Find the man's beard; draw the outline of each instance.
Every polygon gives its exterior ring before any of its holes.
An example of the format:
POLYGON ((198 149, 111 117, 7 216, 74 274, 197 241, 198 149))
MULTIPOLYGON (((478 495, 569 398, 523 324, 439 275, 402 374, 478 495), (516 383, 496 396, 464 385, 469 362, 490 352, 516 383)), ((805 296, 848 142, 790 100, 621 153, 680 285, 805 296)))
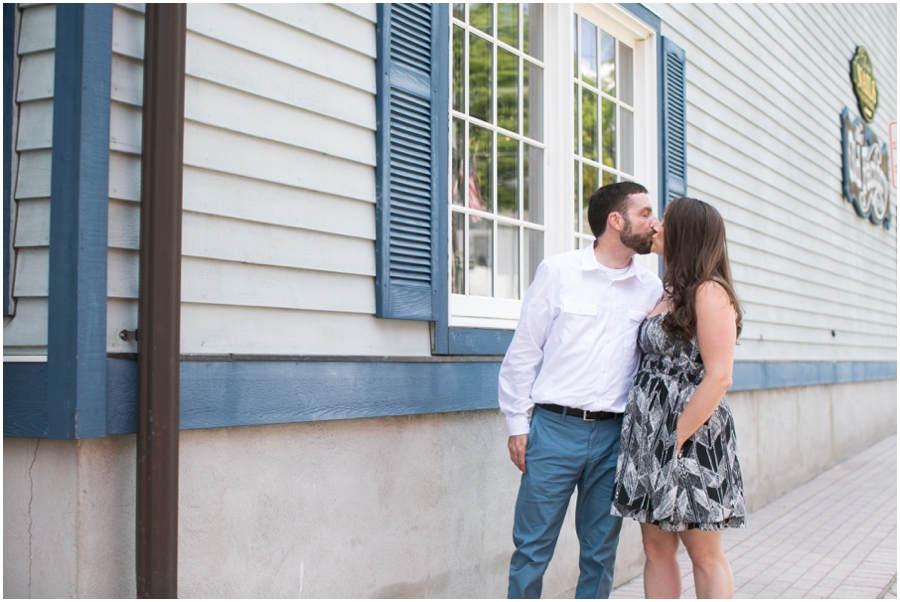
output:
POLYGON ((650 253, 652 245, 652 238, 654 234, 652 230, 646 234, 642 235, 634 233, 632 229, 632 224, 628 217, 624 215, 625 221, 625 227, 620 234, 620 241, 626 246, 641 255, 650 253))

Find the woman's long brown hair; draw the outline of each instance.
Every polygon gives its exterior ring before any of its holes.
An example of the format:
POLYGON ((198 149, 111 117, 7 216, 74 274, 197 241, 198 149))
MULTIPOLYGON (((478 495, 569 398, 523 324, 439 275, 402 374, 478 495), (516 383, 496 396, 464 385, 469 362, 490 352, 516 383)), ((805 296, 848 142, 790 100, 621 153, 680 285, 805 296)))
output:
POLYGON ((666 208, 664 216, 664 249, 665 263, 664 282, 671 299, 671 309, 662 321, 662 328, 670 337, 690 340, 696 332, 696 294, 699 286, 708 281, 715 281, 724 288, 735 310, 737 335, 742 331, 742 307, 734 291, 727 252, 724 222, 716 209, 707 203, 691 198, 682 197, 671 201, 666 208))

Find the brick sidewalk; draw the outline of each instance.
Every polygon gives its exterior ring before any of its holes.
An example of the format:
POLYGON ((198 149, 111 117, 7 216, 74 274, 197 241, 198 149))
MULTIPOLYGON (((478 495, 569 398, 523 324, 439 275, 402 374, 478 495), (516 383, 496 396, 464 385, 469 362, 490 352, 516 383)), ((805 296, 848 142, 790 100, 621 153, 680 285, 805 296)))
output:
MULTIPOLYGON (((897 436, 893 435, 749 515, 747 529, 726 530, 723 535, 724 548, 734 571, 735 598, 896 598, 897 552, 897 436)), ((612 599, 643 598, 642 575, 612 591, 612 599)), ((692 598, 696 596, 688 557, 682 545, 679 556, 682 573, 683 597, 692 598)))

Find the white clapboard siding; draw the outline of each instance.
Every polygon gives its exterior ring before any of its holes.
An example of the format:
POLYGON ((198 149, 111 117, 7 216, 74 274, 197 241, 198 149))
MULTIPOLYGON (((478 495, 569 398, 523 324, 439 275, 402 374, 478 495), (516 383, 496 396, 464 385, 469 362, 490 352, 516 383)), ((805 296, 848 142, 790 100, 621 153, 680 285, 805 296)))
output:
POLYGON ((18 173, 16 181, 15 199, 42 198, 50 197, 51 177, 51 150, 47 150, 27 151, 19 153, 18 162, 18 173))
POLYGON ((110 108, 110 149, 124 153, 140 155, 141 151, 142 131, 142 113, 141 108, 112 100, 110 108))
POLYGON ((16 151, 49 149, 52 145, 53 109, 53 99, 46 99, 22 103, 19 108, 18 128, 16 144, 16 151))
POLYGON ((49 4, 30 7, 21 12, 18 52, 19 56, 55 49, 56 21, 56 12, 55 5, 49 4))
POLYGON ((138 107, 142 105, 143 95, 143 70, 141 61, 126 56, 113 53, 111 63, 111 100, 138 107))
MULTIPOLYGON (((740 151, 718 138, 708 130, 692 126, 689 130, 689 136, 693 134, 691 149, 695 151, 691 156, 690 162, 709 174, 716 174, 728 181, 733 181, 742 190, 754 193, 759 200, 752 208, 764 211, 767 204, 775 204, 775 209, 783 216, 781 220, 799 232, 805 232, 826 240, 835 237, 840 237, 849 242, 858 240, 859 235, 866 238, 882 235, 877 232, 856 233, 853 229, 847 228, 845 218, 849 204, 839 205, 836 198, 832 203, 822 201, 835 195, 819 187, 819 181, 811 181, 809 187, 801 187, 785 173, 778 173, 769 165, 761 165, 746 153, 748 147, 744 145, 740 151)), ((834 182, 834 188, 840 192, 840 180, 834 182)), ((712 132, 724 132, 721 128, 712 132)))
POLYGON ((336 3, 335 6, 364 19, 373 24, 376 23, 377 17, 376 3, 355 3, 351 4, 347 3, 336 3))
POLYGON ((111 83, 108 230, 107 287, 107 351, 113 353, 136 353, 137 346, 133 337, 123 341, 118 334, 123 330, 133 331, 137 328, 138 312, 140 221, 142 114, 144 30, 143 5, 116 4, 113 8, 113 23, 111 83))
POLYGON ((49 282, 49 247, 26 247, 17 249, 16 265, 13 291, 13 295, 17 297, 47 297, 49 282))
POLYGON ((182 300, 187 303, 221 304, 231 306, 285 308, 297 310, 314 310, 361 314, 371 314, 375 312, 374 298, 370 291, 374 286, 374 277, 291 269, 184 257, 182 264, 182 300))
POLYGON ((375 202, 375 171, 373 167, 291 146, 240 135, 190 122, 185 122, 184 161, 186 165, 243 176, 354 199, 375 202))
MULTIPOLYGON (((779 91, 759 88, 772 87, 768 80, 760 79, 757 85, 748 85, 745 81, 738 84, 727 83, 739 89, 740 96, 748 98, 749 104, 739 107, 741 113, 754 110, 753 105, 768 102, 769 96, 778 96, 779 91)), ((704 74, 704 63, 714 63, 726 52, 717 48, 711 50, 707 47, 699 48, 691 48, 692 64, 691 73, 704 74), (697 58, 695 66, 693 58, 697 58)), ((788 124, 792 115, 790 111, 781 107, 776 103, 770 103, 763 107, 767 113, 776 113, 780 121, 788 124)), ((813 144, 809 146, 809 152, 799 153, 792 151, 791 155, 798 154, 802 156, 813 155, 821 151, 823 145, 813 144)), ((715 74, 714 80, 737 79, 734 75, 727 71, 715 74)), ((839 174, 840 158, 839 154, 831 152, 828 156, 837 168, 839 174)), ((706 35, 701 28, 694 23, 690 23, 691 33, 700 36, 706 35)), ((827 146, 839 150, 840 146, 839 136, 836 142, 833 135, 827 146)), ((716 131, 714 127, 708 128, 701 125, 696 130, 711 133, 716 131)), ((706 89, 706 82, 698 82, 697 86, 690 90, 706 89)), ((815 128, 815 134, 820 137, 824 135, 821 128, 815 128)), ((787 167, 793 167, 792 162, 781 162, 787 167)), ((759 135, 766 136, 765 129, 761 127, 759 135)), ((733 144, 735 148, 744 150, 743 146, 739 144, 733 144)), ((801 132, 805 135, 809 133, 809 127, 801 132)), ((741 56, 745 56, 749 53, 743 52, 741 56)), ((810 103, 799 103, 804 106, 810 103)), ((697 99, 692 99, 695 105, 697 99)))
POLYGON ((890 332, 896 328, 896 316, 886 321, 864 320, 863 311, 857 310, 856 316, 849 316, 842 313, 836 314, 827 314, 820 312, 815 315, 805 311, 795 310, 787 310, 779 306, 769 306, 760 302, 754 303, 753 323, 778 324, 787 316, 788 322, 797 326, 819 329, 829 332, 833 330, 841 332, 849 332, 854 328, 860 333, 890 338, 890 332), (821 317, 825 317, 824 321, 821 317))
POLYGON ((110 297, 107 301, 107 353, 137 353, 137 344, 132 336, 124 340, 118 334, 123 330, 135 330, 138 323, 138 299, 123 299, 110 297))
POLYGON ((367 92, 312 73, 302 71, 290 66, 224 43, 189 32, 187 38, 186 70, 190 76, 211 81, 314 112, 321 115, 375 130, 375 114, 374 95, 367 92))
POLYGON ((369 240, 234 219, 190 212, 183 212, 183 255, 265 266, 277 266, 375 277, 374 242, 369 240))
POLYGON ((112 248, 137 251, 140 247, 140 205, 134 202, 122 201, 111 198, 108 207, 108 246, 112 248))
MULTIPOLYGON (((186 68, 182 272, 182 353, 423 355, 430 352, 429 324, 374 319, 375 162, 375 5, 348 9, 327 5, 189 5, 186 68)), ((135 343, 119 339, 120 330, 133 330, 137 322, 141 120, 143 48, 135 33, 143 27, 142 12, 118 5, 114 9, 110 170, 108 351, 134 352, 135 343)))
POLYGON ((374 94, 376 88, 374 64, 374 58, 332 42, 328 39, 311 35, 299 29, 236 5, 226 4, 201 3, 193 5, 188 12, 187 28, 193 33, 202 35, 301 70, 374 94))
MULTIPOLYGON (((108 297, 117 298, 137 299, 139 291, 139 252, 135 250, 109 248, 107 260, 107 283, 108 297)), ((124 325, 118 329, 135 329, 135 325, 124 325)))
POLYGON ((807 344, 824 348, 839 347, 849 348, 856 347, 865 347, 871 350, 878 349, 885 351, 893 349, 896 343, 896 337, 880 336, 876 334, 863 334, 852 331, 841 331, 839 336, 831 336, 831 329, 823 328, 801 327, 793 325, 761 323, 757 322, 748 334, 748 338, 763 336, 763 340, 788 344, 793 341, 802 340, 807 344))
POLYGON ((112 49, 113 53, 122 56, 142 60, 144 51, 144 28, 143 7, 140 12, 126 5, 119 4, 113 6, 113 28, 112 49))
POLYGON ((852 356, 854 362, 873 362, 884 361, 886 350, 866 347, 846 346, 835 344, 831 347, 800 342, 770 341, 766 339, 746 338, 742 336, 737 347, 738 353, 742 361, 755 362, 772 362, 772 347, 778 347, 783 348, 778 361, 783 362, 846 362, 848 356, 852 356))
POLYGON ((49 243, 50 199, 45 197, 38 199, 22 199, 17 201, 16 224, 14 242, 15 248, 32 247, 47 247, 49 243))
POLYGON ((374 51, 376 46, 375 30, 371 25, 375 20, 374 5, 359 5, 365 7, 364 15, 352 13, 356 18, 348 18, 343 9, 335 5, 316 3, 284 3, 270 4, 241 4, 245 9, 256 12, 295 28, 374 59, 376 55, 374 51))
MULTIPOLYGON (((720 204, 719 209, 725 220, 736 226, 728 231, 729 241, 748 242, 741 238, 744 232, 756 232, 779 240, 779 244, 792 247, 792 253, 800 252, 805 256, 818 262, 826 261, 830 269, 836 270, 844 269, 852 271, 853 276, 865 280, 871 277, 880 277, 886 269, 890 269, 892 259, 880 254, 847 253, 847 249, 866 250, 867 244, 847 238, 846 230, 835 232, 829 231, 810 225, 805 228, 792 225, 797 220, 796 216, 785 212, 780 205, 763 201, 757 195, 761 192, 776 196, 778 192, 761 183, 749 189, 738 187, 734 181, 739 179, 737 172, 734 178, 728 177, 732 167, 707 156, 694 147, 697 162, 702 166, 692 171, 692 187, 703 199, 715 193, 729 204, 720 204), (829 242, 814 250, 817 241, 829 242)), ((769 251, 770 247, 766 244, 754 244, 752 240, 748 243, 763 252, 769 251)))
POLYGON ((36 298, 26 297, 19 297, 16 301, 16 313, 13 319, 4 325, 3 336, 4 354, 8 355, 27 354, 46 354, 48 313, 48 302, 46 296, 36 298))
MULTIPOLYGON (((738 294, 745 307, 745 319, 754 320, 761 316, 768 316, 768 321, 777 322, 772 316, 772 311, 782 311, 784 316, 783 321, 789 324, 787 317, 797 312, 805 313, 824 327, 829 326, 838 315, 851 324, 845 323, 845 331, 854 328, 865 329, 874 324, 885 324, 886 332, 895 327, 895 319, 888 312, 852 306, 841 300, 815 298, 800 292, 785 291, 767 282, 760 284, 745 281, 738 281, 738 294)), ((736 268, 741 267, 735 263, 736 268)))
POLYGON ((54 87, 54 52, 50 50, 27 55, 20 57, 19 74, 16 100, 21 103, 27 101, 52 98, 54 87))
POLYGON ((56 28, 56 8, 53 4, 20 6, 18 11, 16 50, 18 61, 15 72, 14 143, 16 155, 11 162, 15 171, 12 195, 15 202, 11 212, 14 256, 11 268, 11 293, 15 299, 14 314, 4 325, 4 354, 45 354, 47 342, 47 298, 49 283, 49 240, 54 72, 56 28))
POLYGON ((140 157, 111 150, 110 155, 109 180, 109 198, 127 201, 140 202, 141 162, 140 157))
POLYGON ((278 102, 194 78, 188 78, 186 82, 186 95, 185 118, 190 121, 295 147, 302 148, 329 156, 343 158, 374 167, 376 154, 374 137, 370 129, 336 120, 278 102))
POLYGON ((888 303, 893 303, 893 291, 888 280, 882 278, 883 274, 876 273, 869 264, 861 267, 841 266, 836 259, 825 256, 817 263, 813 258, 814 253, 803 246, 788 243, 782 238, 742 228, 738 221, 729 229, 729 248, 736 249, 742 247, 743 256, 748 257, 755 251, 759 251, 765 260, 759 264, 774 272, 791 275, 802 273, 799 277, 801 281, 823 281, 825 285, 839 291, 857 288, 865 290, 867 295, 888 303))
POLYGON ((430 354, 429 323, 422 321, 380 320, 368 315, 310 311, 286 311, 281 309, 234 307, 223 305, 200 305, 185 302, 182 306, 182 352, 194 354, 227 354, 232 353, 294 355, 384 355, 392 356, 425 355, 430 354))
POLYGON ((872 289, 860 284, 852 283, 843 288, 835 284, 829 273, 822 270, 816 271, 773 253, 761 252, 757 255, 753 255, 758 247, 747 247, 739 248, 733 244, 731 253, 739 257, 746 256, 754 256, 758 260, 751 265, 736 260, 732 261, 734 274, 740 273, 747 283, 766 283, 769 288, 776 289, 780 286, 788 286, 799 293, 799 298, 814 299, 839 299, 848 312, 860 305, 874 311, 889 311, 894 303, 887 293, 875 296, 872 289))
POLYGON ((873 60, 883 103, 871 127, 885 142, 897 95, 896 5, 651 4, 662 20, 662 32, 687 51, 688 194, 711 202, 722 213, 728 231, 730 255, 737 291, 745 306, 744 332, 735 358, 742 361, 896 361, 897 311, 896 191, 891 195, 892 225, 890 231, 860 218, 842 195, 840 112, 845 106, 858 113, 850 79, 849 61, 857 44, 865 45, 873 60))
POLYGON ((187 166, 184 171, 184 211, 212 214, 254 222, 285 226, 371 240, 375 240, 375 216, 371 203, 291 187, 187 166))

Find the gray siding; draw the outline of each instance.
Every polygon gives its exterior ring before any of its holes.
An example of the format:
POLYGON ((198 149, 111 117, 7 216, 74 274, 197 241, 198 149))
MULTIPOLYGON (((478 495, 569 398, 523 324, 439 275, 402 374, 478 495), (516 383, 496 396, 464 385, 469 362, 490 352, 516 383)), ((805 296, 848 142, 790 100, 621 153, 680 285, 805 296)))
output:
POLYGON ((648 4, 663 19, 663 33, 686 50, 688 62, 688 194, 715 204, 726 220, 730 255, 738 292, 745 304, 746 315, 736 359, 775 361, 896 361, 897 315, 896 276, 896 190, 891 193, 892 228, 888 230, 859 218, 842 195, 840 111, 846 106, 858 116, 848 66, 857 44, 865 46, 873 59, 881 102, 872 129, 886 142, 889 123, 895 119, 897 58, 896 5, 856 4, 852 5, 648 4))
MULTIPOLYGON (((425 355, 431 352, 428 323, 379 320, 374 317, 375 87, 375 6, 190 4, 188 10, 184 193, 182 345, 183 353, 425 355)), ((108 348, 112 351, 135 351, 134 343, 119 341, 117 332, 136 327, 140 168, 141 70, 143 21, 140 8, 116 7, 114 20, 113 103, 111 128, 109 313, 108 348)))
POLYGON ((49 238, 51 158, 53 111, 55 25, 56 15, 55 5, 27 5, 18 11, 16 48, 17 58, 13 114, 14 147, 12 192, 13 196, 11 234, 15 255, 10 269, 11 287, 15 303, 10 306, 15 315, 4 320, 4 355, 45 355, 47 343, 47 301, 49 281, 49 238))

